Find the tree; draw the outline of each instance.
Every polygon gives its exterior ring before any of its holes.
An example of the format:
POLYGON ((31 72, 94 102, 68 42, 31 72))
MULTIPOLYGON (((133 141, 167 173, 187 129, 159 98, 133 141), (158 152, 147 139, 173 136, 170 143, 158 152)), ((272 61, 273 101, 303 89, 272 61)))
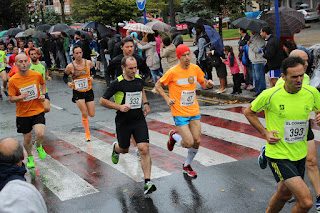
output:
POLYGON ((182 19, 185 19, 189 17, 201 17, 208 20, 213 20, 213 19, 215 15, 212 9, 205 7, 204 6, 203 2, 200 0, 183 0, 181 1, 181 5, 183 8, 184 13, 179 13, 179 17, 182 19))
POLYGON ((0 15, 0 26, 2 26, 6 29, 7 29, 11 27, 15 27, 20 24, 24 21, 27 22, 28 18, 28 3, 32 2, 30 0, 1 0, 0 15))

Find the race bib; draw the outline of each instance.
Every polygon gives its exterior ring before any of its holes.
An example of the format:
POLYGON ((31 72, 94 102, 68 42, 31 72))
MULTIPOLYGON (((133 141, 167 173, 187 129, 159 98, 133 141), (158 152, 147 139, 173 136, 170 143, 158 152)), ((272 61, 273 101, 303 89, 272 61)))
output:
POLYGON ((138 92, 126 92, 125 104, 129 104, 131 107, 131 109, 136 109, 141 108, 142 100, 142 91, 138 92))
POLYGON ((23 100, 23 101, 27 101, 35 99, 39 98, 38 97, 38 90, 36 84, 33 84, 33 85, 23 88, 20 89, 20 93, 22 94, 23 92, 28 91, 28 97, 24 99, 23 100))
POLYGON ((196 91, 194 90, 190 91, 186 90, 183 90, 181 94, 181 100, 180 105, 183 106, 190 106, 195 104, 196 91))
POLYGON ((0 69, 4 68, 4 62, 0 62, 0 69))
POLYGON ((84 90, 88 89, 88 79, 86 78, 81 78, 83 79, 78 79, 74 80, 75 88, 77 90, 84 90))
POLYGON ((294 143, 299 142, 305 139, 307 132, 308 128, 308 124, 309 124, 308 120, 288 120, 290 121, 285 121, 284 126, 284 137, 283 141, 286 143, 294 143))

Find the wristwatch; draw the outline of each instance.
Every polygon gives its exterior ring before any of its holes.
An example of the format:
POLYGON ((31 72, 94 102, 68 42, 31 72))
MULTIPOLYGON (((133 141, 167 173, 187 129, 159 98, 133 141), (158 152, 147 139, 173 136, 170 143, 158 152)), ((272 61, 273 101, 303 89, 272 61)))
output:
POLYGON ((149 102, 145 102, 142 104, 147 105, 145 104, 150 105, 150 103, 149 102))

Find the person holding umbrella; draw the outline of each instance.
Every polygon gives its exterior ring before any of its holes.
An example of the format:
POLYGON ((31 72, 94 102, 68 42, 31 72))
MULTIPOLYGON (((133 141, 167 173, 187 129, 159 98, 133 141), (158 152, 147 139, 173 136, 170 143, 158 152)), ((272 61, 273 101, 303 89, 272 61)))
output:
POLYGON ((208 70, 208 68, 206 60, 206 52, 210 51, 208 43, 210 43, 210 40, 205 31, 203 26, 196 26, 195 28, 198 50, 197 63, 208 79, 212 80, 212 70, 208 70))

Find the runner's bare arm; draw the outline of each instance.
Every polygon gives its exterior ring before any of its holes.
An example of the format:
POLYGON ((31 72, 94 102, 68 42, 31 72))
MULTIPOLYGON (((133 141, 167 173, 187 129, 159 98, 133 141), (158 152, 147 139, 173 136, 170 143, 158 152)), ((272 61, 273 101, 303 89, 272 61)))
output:
POLYGON ((40 84, 40 89, 42 94, 46 94, 46 90, 47 86, 46 88, 46 83, 44 80, 44 84, 40 84))
POLYGON ((144 88, 142 92, 142 96, 143 106, 144 104, 143 108, 144 116, 146 117, 150 111, 150 107, 145 93, 145 92, 144 88))
POLYGON ((204 79, 206 80, 200 84, 202 87, 202 88, 207 89, 211 89, 212 88, 214 84, 212 80, 208 80, 204 79))
POLYGON ((49 73, 48 69, 47 69, 45 74, 46 80, 51 81, 52 81, 52 79, 49 75, 49 73))
POLYGON ((72 64, 68 64, 65 70, 65 72, 63 78, 64 81, 68 86, 70 89, 73 85, 73 84, 72 82, 68 82, 68 77, 72 72, 72 64))
POLYGON ((315 122, 316 122, 319 127, 320 125, 320 111, 318 110, 316 111, 315 122))
POLYGON ((9 95, 9 99, 11 103, 13 103, 18 102, 28 97, 28 91, 26 91, 21 94, 22 95, 17 96, 13 96, 9 95))
POLYGON ((125 112, 129 111, 131 107, 130 106, 129 104, 124 104, 120 105, 102 97, 101 97, 99 102, 101 106, 112 109, 120 110, 121 112, 125 112))
POLYGON ((164 98, 168 105, 169 106, 171 107, 176 101, 177 100, 172 99, 171 100, 165 92, 163 88, 164 85, 158 81, 155 86, 156 89, 160 95, 164 98))
POLYGON ((88 63, 91 70, 93 67, 93 62, 90 60, 88 60, 88 63))
POLYGON ((274 134, 279 134, 277 131, 273 131, 275 130, 269 132, 261 123, 258 118, 256 114, 256 112, 252 111, 251 108, 252 106, 250 105, 245 109, 244 114, 253 127, 259 131, 267 140, 269 144, 276 144, 282 138, 276 137, 275 138, 274 134))

